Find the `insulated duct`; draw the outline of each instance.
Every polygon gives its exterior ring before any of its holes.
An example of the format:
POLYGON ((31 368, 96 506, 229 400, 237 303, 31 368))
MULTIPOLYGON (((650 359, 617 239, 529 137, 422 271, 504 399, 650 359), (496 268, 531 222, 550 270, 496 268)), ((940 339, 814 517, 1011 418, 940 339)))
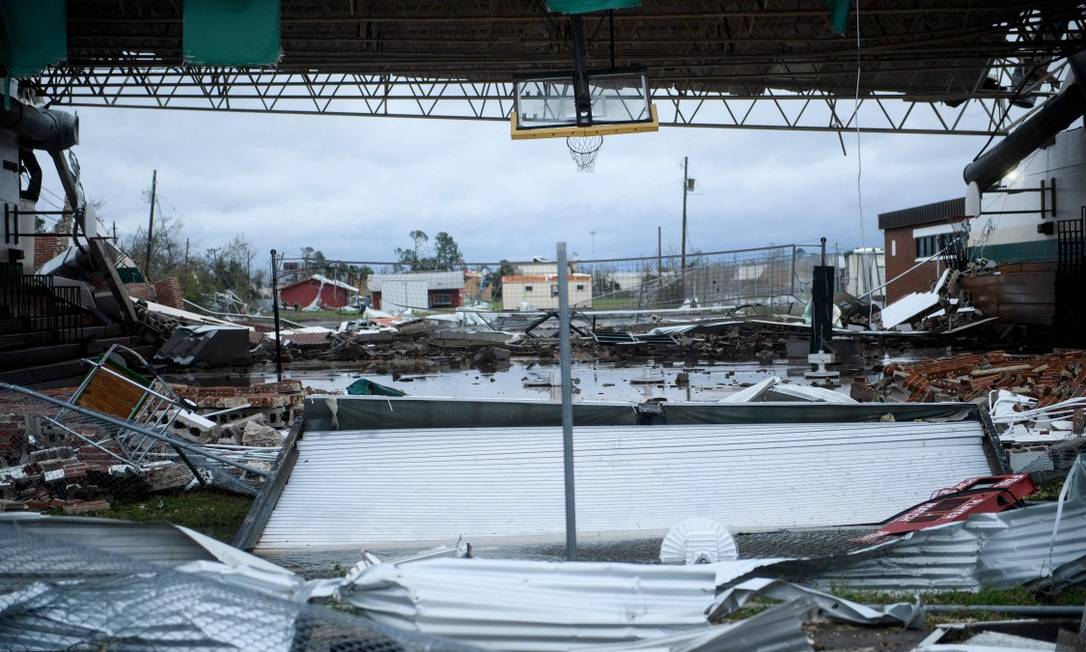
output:
POLYGON ((1017 166, 1019 162, 1072 123, 1086 112, 1086 50, 1069 58, 1073 75, 1069 84, 1057 95, 1040 108, 1037 113, 1004 138, 1000 143, 966 166, 962 172, 966 185, 976 182, 982 191, 992 187, 1017 166))
POLYGON ((78 117, 72 114, 49 110, 42 110, 9 97, 9 106, 5 107, 0 102, 0 129, 10 129, 15 132, 21 147, 44 150, 52 152, 68 149, 78 143, 78 117))

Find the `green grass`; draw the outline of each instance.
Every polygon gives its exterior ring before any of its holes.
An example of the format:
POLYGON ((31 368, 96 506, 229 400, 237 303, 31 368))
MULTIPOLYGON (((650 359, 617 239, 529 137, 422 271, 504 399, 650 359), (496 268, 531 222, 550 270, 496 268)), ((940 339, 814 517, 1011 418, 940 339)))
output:
POLYGON ((166 521, 187 527, 212 537, 229 543, 237 532, 252 502, 251 497, 206 489, 202 489, 179 494, 155 496, 135 501, 119 501, 114 503, 109 510, 98 512, 94 516, 127 520, 137 522, 155 522, 166 521))
POLYGON ((1047 479, 1039 484, 1037 491, 1027 497, 1027 500, 1036 501, 1054 501, 1058 499, 1059 494, 1066 479, 1066 474, 1060 476, 1047 479))
POLYGON ((340 321, 359 318, 361 314, 342 312, 335 310, 297 311, 280 308, 280 315, 281 319, 297 322, 320 321, 340 321))
MULTIPOLYGON (((1086 601, 1086 590, 1075 590, 1049 594, 1035 592, 1019 587, 1007 589, 983 589, 977 592, 960 591, 939 593, 920 593, 919 600, 921 605, 948 605, 1067 606, 1082 606, 1086 601)), ((850 590, 842 586, 826 591, 839 598, 870 605, 881 605, 902 602, 915 603, 918 597, 912 593, 888 593, 850 590)), ((966 609, 952 613, 932 613, 927 616, 929 626, 947 622, 959 622, 965 620, 997 620, 1007 618, 1007 614, 985 611, 971 611, 966 609)), ((722 621, 731 622, 750 617, 778 603, 767 599, 755 599, 739 610, 724 617, 722 621)))

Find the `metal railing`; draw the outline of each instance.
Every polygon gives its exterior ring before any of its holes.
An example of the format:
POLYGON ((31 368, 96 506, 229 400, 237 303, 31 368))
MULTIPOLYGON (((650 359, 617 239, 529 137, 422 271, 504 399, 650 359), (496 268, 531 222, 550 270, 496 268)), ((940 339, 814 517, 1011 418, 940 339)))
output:
POLYGON ((82 309, 80 305, 80 288, 75 286, 57 286, 52 275, 24 274, 21 263, 2 263, 0 267, 0 320, 20 320, 19 330, 24 344, 45 344, 77 341, 82 338, 82 309))

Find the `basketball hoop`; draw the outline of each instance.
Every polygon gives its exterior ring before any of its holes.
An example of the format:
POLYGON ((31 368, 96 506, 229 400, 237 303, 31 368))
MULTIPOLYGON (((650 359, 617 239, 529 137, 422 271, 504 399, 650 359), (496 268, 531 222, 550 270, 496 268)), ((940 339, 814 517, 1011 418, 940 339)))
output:
POLYGON ((599 135, 587 135, 585 136, 573 136, 567 137, 566 141, 571 157, 575 162, 580 172, 593 172, 598 153, 603 141, 603 136, 599 135))

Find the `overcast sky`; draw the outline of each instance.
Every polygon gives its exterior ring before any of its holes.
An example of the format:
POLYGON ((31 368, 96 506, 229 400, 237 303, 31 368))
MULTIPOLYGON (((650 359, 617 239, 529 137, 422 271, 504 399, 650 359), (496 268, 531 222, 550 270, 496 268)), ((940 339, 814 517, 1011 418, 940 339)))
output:
MULTIPOLYGON (((845 248, 862 244, 857 208, 855 133, 845 137, 849 155, 844 157, 836 134, 663 128, 658 133, 608 137, 603 144, 594 174, 578 173, 563 140, 511 141, 506 123, 80 108, 80 144, 76 149, 88 198, 105 200, 103 217, 123 235, 145 224, 152 169, 157 169, 161 209, 182 219, 196 249, 216 246, 241 233, 262 252, 275 248, 294 254, 308 244, 333 259, 394 260, 394 247, 408 247, 410 230, 452 233, 468 261, 521 260, 537 255, 554 256, 554 242, 564 239, 581 258, 654 255, 657 224, 663 227, 664 252, 680 247, 682 157, 688 155, 698 190, 688 198, 689 238, 692 248, 707 251, 790 243, 812 243, 821 235, 845 248)), ((961 170, 985 141, 975 137, 863 135, 863 219, 867 246, 881 244, 877 213, 962 195, 961 170)), ((48 189, 60 193, 55 178, 47 178, 48 189)))

